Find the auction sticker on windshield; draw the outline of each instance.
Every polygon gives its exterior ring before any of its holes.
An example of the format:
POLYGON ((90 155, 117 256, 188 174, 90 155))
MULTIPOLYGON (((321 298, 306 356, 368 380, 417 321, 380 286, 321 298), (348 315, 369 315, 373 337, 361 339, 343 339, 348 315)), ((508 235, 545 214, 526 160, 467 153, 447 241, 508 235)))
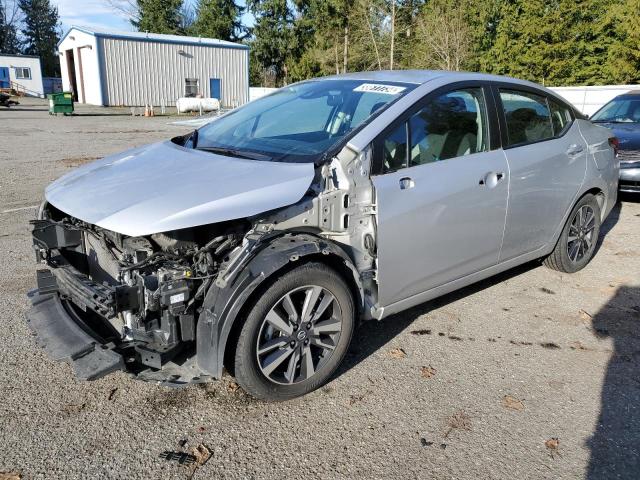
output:
POLYGON ((391 85, 377 84, 366 83, 360 85, 352 90, 355 92, 371 92, 384 94, 395 95, 401 93, 407 88, 405 87, 391 85))

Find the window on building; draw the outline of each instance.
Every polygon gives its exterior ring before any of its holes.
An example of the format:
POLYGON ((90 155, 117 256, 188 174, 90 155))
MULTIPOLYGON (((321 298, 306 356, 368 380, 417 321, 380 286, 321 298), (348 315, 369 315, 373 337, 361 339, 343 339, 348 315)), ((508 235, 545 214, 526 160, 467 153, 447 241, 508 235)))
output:
POLYGON ((186 78, 185 81, 185 97, 196 97, 198 93, 198 79, 190 78, 186 78))
POLYGON ((16 80, 17 79, 31 79, 31 73, 30 68, 26 67, 15 67, 16 80))

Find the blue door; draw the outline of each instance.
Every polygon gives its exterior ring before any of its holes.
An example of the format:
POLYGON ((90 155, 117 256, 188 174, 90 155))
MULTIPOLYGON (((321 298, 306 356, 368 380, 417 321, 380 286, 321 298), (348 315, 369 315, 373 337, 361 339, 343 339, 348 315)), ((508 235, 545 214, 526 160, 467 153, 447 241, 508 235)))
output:
POLYGON ((219 100, 221 99, 221 80, 218 78, 210 78, 210 96, 211 98, 215 98, 219 100))
POLYGON ((8 67, 0 67, 0 88, 10 88, 10 84, 9 69, 8 67))

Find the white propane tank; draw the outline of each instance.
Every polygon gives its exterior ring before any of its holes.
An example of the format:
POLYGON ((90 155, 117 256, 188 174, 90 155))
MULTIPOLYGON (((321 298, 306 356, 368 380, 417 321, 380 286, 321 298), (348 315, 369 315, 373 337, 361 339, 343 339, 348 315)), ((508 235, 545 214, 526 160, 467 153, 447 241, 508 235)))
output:
POLYGON ((178 113, 197 112, 205 112, 218 111, 220 108, 220 103, 218 99, 214 98, 204 98, 185 97, 177 99, 176 106, 178 113))

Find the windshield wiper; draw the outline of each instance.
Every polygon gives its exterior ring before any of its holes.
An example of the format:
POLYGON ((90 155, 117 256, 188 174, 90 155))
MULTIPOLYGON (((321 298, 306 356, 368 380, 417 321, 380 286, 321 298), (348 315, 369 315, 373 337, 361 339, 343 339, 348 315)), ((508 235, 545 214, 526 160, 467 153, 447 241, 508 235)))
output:
POLYGON ((208 147, 200 147, 196 149, 226 156, 255 160, 262 160, 267 161, 272 159, 272 157, 265 155, 253 152, 243 151, 229 148, 221 147, 208 147))

